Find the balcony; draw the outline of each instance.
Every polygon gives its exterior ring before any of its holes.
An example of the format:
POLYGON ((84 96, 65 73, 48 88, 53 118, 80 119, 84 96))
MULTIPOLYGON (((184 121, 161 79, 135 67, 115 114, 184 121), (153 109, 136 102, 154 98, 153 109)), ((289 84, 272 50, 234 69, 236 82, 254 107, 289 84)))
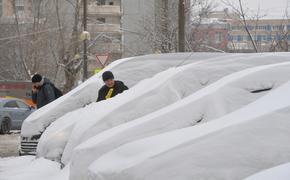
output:
POLYGON ((88 13, 89 15, 98 16, 121 16, 121 11, 120 6, 108 5, 89 5, 88 8, 88 13))
POLYGON ((92 33, 96 32, 100 33, 104 32, 105 33, 116 33, 121 34, 120 24, 89 24, 88 27, 88 31, 92 33))

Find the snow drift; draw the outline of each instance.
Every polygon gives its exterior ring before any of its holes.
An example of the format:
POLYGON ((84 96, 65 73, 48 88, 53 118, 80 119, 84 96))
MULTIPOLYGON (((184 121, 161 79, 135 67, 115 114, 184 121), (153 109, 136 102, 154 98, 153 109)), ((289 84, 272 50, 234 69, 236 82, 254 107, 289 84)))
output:
POLYGON ((61 172, 59 163, 55 162, 42 158, 35 159, 35 157, 31 156, 25 156, 23 157, 19 157, 0 159, 1 166, 0 167, 0 179, 3 180, 31 180, 44 179, 53 175, 61 172))

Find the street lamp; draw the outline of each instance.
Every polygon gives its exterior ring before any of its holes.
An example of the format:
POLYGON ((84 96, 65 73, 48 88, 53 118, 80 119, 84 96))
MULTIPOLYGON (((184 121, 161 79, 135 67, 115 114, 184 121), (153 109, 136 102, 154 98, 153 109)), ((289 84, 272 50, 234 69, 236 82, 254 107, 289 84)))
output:
MULTIPOLYGON (((86 35, 85 35, 86 37, 83 42, 84 43, 83 46, 83 52, 84 50, 83 57, 83 81, 85 81, 88 77, 87 60, 88 62, 87 51, 87 43, 88 39, 86 35)), ((83 27, 84 25, 83 30, 84 30, 83 34, 87 34, 88 33, 87 30, 87 0, 83 0, 83 27)))
POLYGON ((178 44, 179 52, 185 52, 185 0, 179 0, 178 18, 179 31, 178 32, 178 44))

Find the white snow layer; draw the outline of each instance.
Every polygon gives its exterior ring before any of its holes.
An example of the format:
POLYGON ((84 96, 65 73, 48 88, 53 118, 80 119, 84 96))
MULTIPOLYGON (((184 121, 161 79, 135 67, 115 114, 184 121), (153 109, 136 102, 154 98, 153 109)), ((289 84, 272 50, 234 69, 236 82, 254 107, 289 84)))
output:
POLYGON ((129 142, 138 139, 179 128, 189 127, 197 124, 200 119, 202 124, 203 123, 222 116, 239 108, 255 100, 265 93, 250 93, 254 89, 275 88, 290 79, 290 75, 286 76, 287 73, 290 69, 290 63, 283 63, 281 64, 264 66, 252 69, 248 69, 228 76, 184 99, 166 108, 135 120, 130 123, 124 124, 108 130, 90 139, 75 149, 72 157, 71 170, 71 179, 86 179, 86 169, 93 161, 105 153, 121 145, 129 142), (268 75, 269 79, 265 79, 266 75, 268 75))
POLYGON ((181 129, 143 139, 126 144, 102 156, 89 167, 91 179, 116 179, 120 180, 125 179, 193 179, 242 179, 262 169, 283 163, 289 162, 290 158, 289 130, 290 126, 289 115, 290 111, 289 102, 290 81, 256 101, 240 109, 215 120, 196 126, 181 129))
POLYGON ((288 164, 283 164, 279 166, 274 167, 258 173, 247 178, 244 180, 289 180, 290 178, 290 163, 286 163, 288 164))
POLYGON ((0 180, 31 179, 58 180, 62 179, 79 180, 91 179, 110 180, 114 179, 123 180, 136 180, 177 179, 183 180, 200 179, 204 180, 217 179, 228 180, 246 178, 263 170, 286 163, 290 162, 290 124, 289 117, 290 109, 288 100, 290 87, 290 53, 239 54, 197 53, 190 54, 179 54, 152 55, 133 58, 117 61, 105 69, 113 71, 117 78, 125 82, 131 89, 109 100, 85 105, 96 100, 97 92, 102 85, 101 72, 61 98, 33 113, 24 123, 22 130, 22 136, 31 136, 43 132, 38 147, 36 160, 28 157, 21 160, 14 159, 0 159, 0 180), (43 159, 42 157, 60 161, 66 165, 62 171, 59 163, 43 159), (21 162, 16 170, 13 166, 16 162, 21 162))
MULTIPOLYGON (((0 179, 3 180, 42 180, 51 177, 56 174, 61 173, 60 166, 60 164, 56 162, 42 158, 35 159, 35 157, 33 156, 26 156, 22 157, 17 157, 0 159, 0 179)), ((59 180, 61 179, 56 179, 59 180)))

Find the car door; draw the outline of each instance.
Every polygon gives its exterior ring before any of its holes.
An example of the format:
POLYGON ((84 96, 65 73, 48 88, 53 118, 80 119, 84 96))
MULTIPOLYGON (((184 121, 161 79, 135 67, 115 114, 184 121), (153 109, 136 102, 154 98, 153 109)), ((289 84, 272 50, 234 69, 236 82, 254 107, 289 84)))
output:
POLYGON ((17 100, 11 100, 7 102, 6 102, 3 107, 4 107, 5 111, 9 114, 11 121, 11 122, 12 127, 10 128, 14 129, 18 128, 21 120, 21 113, 17 110, 19 109, 17 104, 16 101, 17 100))
POLYGON ((18 111, 20 115, 19 120, 19 126, 21 129, 21 126, 23 122, 33 111, 33 109, 29 106, 23 102, 19 100, 16 100, 16 102, 18 106, 18 111))

